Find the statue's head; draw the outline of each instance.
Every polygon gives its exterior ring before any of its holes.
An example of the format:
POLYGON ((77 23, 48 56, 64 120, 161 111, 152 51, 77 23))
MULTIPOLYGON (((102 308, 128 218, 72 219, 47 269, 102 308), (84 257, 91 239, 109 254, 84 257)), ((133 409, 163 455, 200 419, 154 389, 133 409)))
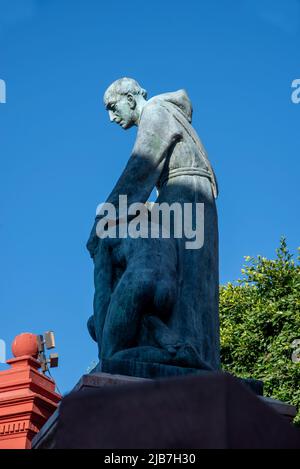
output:
POLYGON ((127 129, 134 125, 138 125, 139 120, 144 104, 146 103, 147 93, 134 79, 124 77, 115 81, 109 86, 104 95, 104 103, 109 114, 110 120, 119 124, 122 128, 127 129))

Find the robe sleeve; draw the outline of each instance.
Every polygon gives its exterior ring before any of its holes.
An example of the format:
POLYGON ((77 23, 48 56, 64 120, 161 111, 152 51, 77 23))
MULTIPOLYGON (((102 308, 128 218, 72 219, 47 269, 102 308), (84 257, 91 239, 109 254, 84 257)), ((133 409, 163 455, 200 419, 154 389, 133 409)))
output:
MULTIPOLYGON (((168 111, 157 103, 148 103, 144 108, 139 126, 136 141, 132 153, 124 170, 108 198, 106 202, 112 203, 115 207, 118 215, 119 195, 127 195, 127 201, 128 205, 136 202, 145 203, 157 183, 162 172, 168 151, 181 136, 178 131, 178 126, 176 126, 172 117, 168 111)), ((100 217, 97 215, 87 246, 92 258, 98 243, 98 238, 96 232, 96 226, 100 217)))

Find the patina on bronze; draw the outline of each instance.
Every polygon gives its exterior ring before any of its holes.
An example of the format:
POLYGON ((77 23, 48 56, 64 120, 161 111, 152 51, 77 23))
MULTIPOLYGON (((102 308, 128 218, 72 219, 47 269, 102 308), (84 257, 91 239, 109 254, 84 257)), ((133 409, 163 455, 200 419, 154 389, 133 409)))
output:
POLYGON ((99 370, 146 377, 154 377, 219 369, 218 268, 218 224, 215 200, 218 193, 216 178, 200 139, 192 126, 192 104, 185 90, 158 95, 146 101, 147 94, 134 79, 123 78, 113 83, 105 92, 104 101, 111 120, 126 130, 133 126, 138 126, 136 141, 126 167, 106 201, 115 205, 118 214, 119 195, 126 195, 129 203, 146 203, 153 189, 158 188, 157 203, 204 204, 204 245, 199 249, 185 249, 186 238, 134 239, 99 239, 96 232, 99 216, 95 221, 87 246, 95 264, 95 284, 94 313, 88 322, 89 331, 99 348, 99 370))

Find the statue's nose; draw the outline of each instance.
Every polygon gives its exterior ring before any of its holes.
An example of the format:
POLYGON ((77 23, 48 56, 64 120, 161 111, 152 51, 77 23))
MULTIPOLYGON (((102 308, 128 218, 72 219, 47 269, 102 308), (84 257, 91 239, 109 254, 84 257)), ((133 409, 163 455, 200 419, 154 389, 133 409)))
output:
POLYGON ((109 114, 109 118, 112 123, 114 120, 114 116, 113 112, 109 110, 108 112, 109 114))

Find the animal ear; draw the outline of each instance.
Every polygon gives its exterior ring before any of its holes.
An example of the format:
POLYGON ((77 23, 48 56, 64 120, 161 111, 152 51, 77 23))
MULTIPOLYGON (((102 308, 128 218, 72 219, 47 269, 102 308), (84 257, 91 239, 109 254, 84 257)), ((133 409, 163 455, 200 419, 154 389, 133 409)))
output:
POLYGON ((136 105, 136 101, 134 97, 131 93, 128 93, 127 96, 127 100, 129 105, 132 110, 135 109, 136 105))

